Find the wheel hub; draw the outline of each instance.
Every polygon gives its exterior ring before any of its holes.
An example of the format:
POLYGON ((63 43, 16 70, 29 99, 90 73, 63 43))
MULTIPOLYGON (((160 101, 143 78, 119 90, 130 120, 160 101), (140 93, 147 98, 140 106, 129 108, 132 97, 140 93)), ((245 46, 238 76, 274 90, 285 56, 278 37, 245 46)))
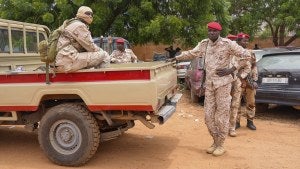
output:
POLYGON ((71 154, 77 151, 80 147, 82 141, 82 137, 81 132, 78 127, 75 123, 69 120, 60 120, 56 122, 51 126, 50 139, 50 141, 55 150, 63 154, 71 154))

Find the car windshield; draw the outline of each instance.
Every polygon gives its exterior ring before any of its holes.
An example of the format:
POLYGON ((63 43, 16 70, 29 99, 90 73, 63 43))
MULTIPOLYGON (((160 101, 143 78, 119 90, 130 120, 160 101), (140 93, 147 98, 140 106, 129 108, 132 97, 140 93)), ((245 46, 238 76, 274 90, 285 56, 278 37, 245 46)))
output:
POLYGON ((289 51, 289 49, 285 48, 280 48, 276 47, 274 48, 265 48, 257 50, 253 50, 251 51, 255 54, 256 58, 256 62, 257 62, 261 59, 264 54, 276 53, 281 52, 289 51))
POLYGON ((268 56, 264 57, 257 63, 258 71, 265 71, 277 69, 281 70, 300 69, 300 53, 298 54, 284 54, 280 55, 268 56))
POLYGON ((262 50, 253 50, 253 54, 254 53, 256 57, 256 61, 258 61, 263 57, 261 56, 267 52, 263 50, 262 50))

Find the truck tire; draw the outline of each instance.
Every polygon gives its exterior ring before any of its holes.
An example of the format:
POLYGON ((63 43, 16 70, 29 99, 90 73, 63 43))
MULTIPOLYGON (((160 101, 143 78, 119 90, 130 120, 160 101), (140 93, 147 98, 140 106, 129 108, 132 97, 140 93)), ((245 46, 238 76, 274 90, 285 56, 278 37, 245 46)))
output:
POLYGON ((191 102, 193 103, 197 103, 199 101, 199 97, 195 94, 194 90, 190 89, 191 102))
POLYGON ((96 120, 92 114, 83 106, 78 104, 70 103, 64 103, 50 108, 42 118, 39 128, 38 135, 39 144, 45 153, 48 158, 55 163, 59 165, 70 166, 77 166, 82 165, 85 163, 94 155, 98 148, 100 140, 100 132, 98 124, 96 120))

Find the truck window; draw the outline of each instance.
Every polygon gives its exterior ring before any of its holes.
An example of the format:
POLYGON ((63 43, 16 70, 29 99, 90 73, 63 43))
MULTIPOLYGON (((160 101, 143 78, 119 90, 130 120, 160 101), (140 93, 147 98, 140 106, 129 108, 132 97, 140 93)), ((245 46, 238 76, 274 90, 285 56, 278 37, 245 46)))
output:
POLYGON ((11 31, 12 33, 11 32, 12 36, 12 45, 13 53, 24 53, 24 47, 23 43, 24 45, 23 34, 23 30, 22 30, 15 29, 11 31))
POLYGON ((0 53, 9 53, 9 45, 8 32, 7 28, 0 28, 0 53))
POLYGON ((46 38, 44 34, 43 33, 39 33, 39 42, 44 41, 42 40, 46 40, 46 38))
POLYGON ((37 33, 35 32, 31 32, 27 31, 26 34, 26 42, 27 52, 30 53, 37 53, 37 35, 36 37, 37 33))

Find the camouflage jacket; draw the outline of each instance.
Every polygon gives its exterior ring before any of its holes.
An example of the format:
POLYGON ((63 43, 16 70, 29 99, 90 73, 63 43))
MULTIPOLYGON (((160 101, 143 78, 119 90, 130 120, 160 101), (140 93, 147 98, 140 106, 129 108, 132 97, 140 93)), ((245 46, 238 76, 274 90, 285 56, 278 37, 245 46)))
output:
POLYGON ((133 52, 131 49, 125 49, 125 51, 121 52, 123 51, 118 50, 114 50, 110 56, 111 60, 111 62, 116 63, 136 63, 137 61, 137 57, 133 52))
POLYGON ((216 73, 216 69, 230 68, 231 56, 233 55, 239 58, 243 58, 250 59, 251 53, 247 50, 243 48, 236 43, 228 39, 219 37, 214 43, 210 39, 205 39, 198 43, 196 47, 191 50, 185 51, 176 57, 177 60, 185 60, 192 59, 196 57, 205 57, 205 62, 206 78, 205 83, 212 83, 215 88, 231 83, 233 79, 232 75, 227 75, 220 78, 216 73))

